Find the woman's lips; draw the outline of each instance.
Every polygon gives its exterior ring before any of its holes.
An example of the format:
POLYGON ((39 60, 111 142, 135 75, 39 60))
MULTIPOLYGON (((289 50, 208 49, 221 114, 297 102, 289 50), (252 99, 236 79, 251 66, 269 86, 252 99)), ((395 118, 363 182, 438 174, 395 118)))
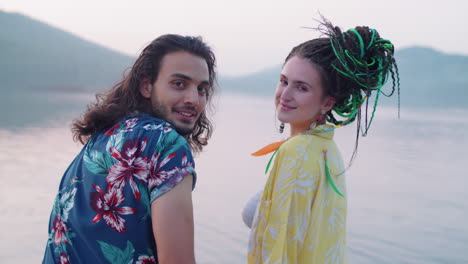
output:
POLYGON ((283 111, 288 111, 293 110, 296 108, 283 103, 280 104, 280 109, 283 111))

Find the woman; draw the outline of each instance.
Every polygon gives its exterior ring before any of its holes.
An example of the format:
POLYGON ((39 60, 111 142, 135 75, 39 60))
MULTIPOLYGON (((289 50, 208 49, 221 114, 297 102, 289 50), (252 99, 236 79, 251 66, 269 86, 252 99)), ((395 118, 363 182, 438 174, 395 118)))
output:
POLYGON ((284 130, 285 123, 290 125, 290 137, 285 141, 269 145, 253 155, 262 155, 275 150, 274 160, 269 177, 259 201, 256 215, 253 221, 249 245, 248 264, 271 263, 347 263, 346 242, 346 208, 345 167, 338 149, 333 140, 334 128, 357 121, 356 149, 360 130, 366 135, 373 117, 381 89, 390 73, 393 83, 392 93, 399 85, 398 72, 393 55, 394 48, 390 41, 381 38, 376 30, 365 27, 357 27, 344 32, 325 20, 320 29, 327 36, 307 41, 292 49, 284 63, 275 95, 275 104, 278 118, 282 123, 279 130, 284 130), (375 96, 374 108, 368 120, 367 110, 368 99, 373 92, 375 96), (361 122, 361 116, 365 116, 365 121, 361 122))

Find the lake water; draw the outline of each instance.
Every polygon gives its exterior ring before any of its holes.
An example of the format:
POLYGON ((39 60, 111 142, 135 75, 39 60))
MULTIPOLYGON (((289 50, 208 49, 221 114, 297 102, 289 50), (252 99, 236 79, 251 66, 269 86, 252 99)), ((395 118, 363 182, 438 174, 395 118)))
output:
MULTIPOLYGON (((401 119, 397 120, 397 110, 390 107, 380 107, 368 137, 361 139, 357 158, 347 173, 348 197, 348 243, 350 263, 366 264, 385 263, 468 263, 468 172, 465 166, 468 161, 468 110, 402 109, 401 119)), ((272 99, 225 94, 217 99, 215 119, 216 129, 207 149, 196 158, 198 181, 194 194, 196 249, 197 263, 237 264, 246 262, 245 258, 249 231, 242 222, 240 214, 245 203, 254 193, 261 189, 266 177, 263 173, 268 157, 257 158, 251 157, 250 153, 265 145, 281 138, 275 128, 272 99)), ((47 237, 47 225, 52 204, 62 173, 80 149, 80 145, 72 141, 69 129, 70 120, 80 113, 75 111, 73 115, 51 115, 60 120, 37 123, 33 126, 23 126, 0 130, 0 263, 37 263, 41 261, 47 237)), ((353 147, 355 126, 337 129, 335 139, 342 150, 345 161, 349 160, 353 147)))

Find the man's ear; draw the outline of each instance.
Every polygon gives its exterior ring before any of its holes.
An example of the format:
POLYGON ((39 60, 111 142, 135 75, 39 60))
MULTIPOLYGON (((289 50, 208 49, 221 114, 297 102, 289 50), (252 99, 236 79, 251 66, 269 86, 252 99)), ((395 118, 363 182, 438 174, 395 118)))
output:
POLYGON ((145 77, 140 82, 139 90, 141 94, 144 98, 151 98, 152 86, 152 85, 149 79, 145 77))
POLYGON ((331 110, 334 106, 336 102, 336 99, 334 98, 335 97, 327 96, 326 100, 325 98, 324 110, 327 112, 331 110))

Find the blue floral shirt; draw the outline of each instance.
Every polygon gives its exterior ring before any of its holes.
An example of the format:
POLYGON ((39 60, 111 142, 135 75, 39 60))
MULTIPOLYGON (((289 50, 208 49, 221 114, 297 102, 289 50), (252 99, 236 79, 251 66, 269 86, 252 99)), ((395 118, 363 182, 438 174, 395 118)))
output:
POLYGON ((131 263, 142 264, 157 263, 156 246, 151 223, 151 202, 173 188, 188 174, 193 174, 195 183, 194 161, 187 141, 175 131, 170 124, 150 116, 141 114, 123 120, 104 133, 95 134, 84 147, 65 172, 59 187, 59 191, 53 206, 49 224, 49 235, 43 263, 102 263, 125 264, 131 263))

